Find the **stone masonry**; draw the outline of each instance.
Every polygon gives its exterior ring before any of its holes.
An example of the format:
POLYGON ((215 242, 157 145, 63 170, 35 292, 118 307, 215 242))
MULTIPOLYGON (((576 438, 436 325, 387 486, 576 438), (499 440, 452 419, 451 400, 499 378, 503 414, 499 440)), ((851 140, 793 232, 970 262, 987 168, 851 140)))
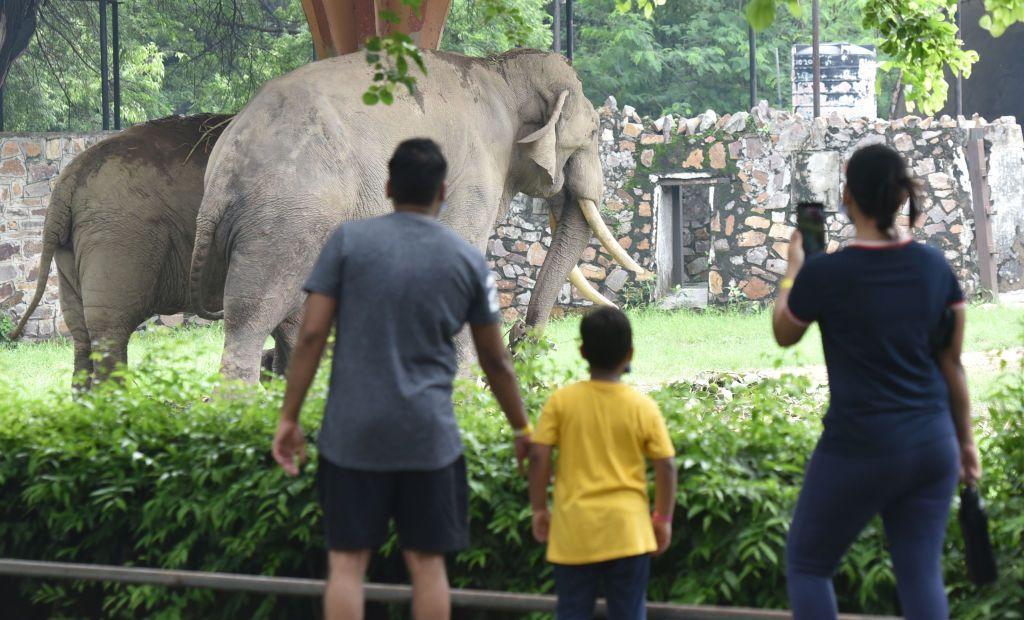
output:
MULTIPOLYGON (((629 105, 619 109, 611 98, 601 109, 600 152, 606 174, 602 215, 620 243, 654 278, 643 281, 614 262, 595 240, 584 252, 579 266, 584 274, 606 297, 620 304, 673 297, 680 281, 684 292, 696 290, 701 303, 722 304, 734 301, 767 302, 785 270, 785 258, 794 224, 796 202, 812 199, 826 204, 829 249, 836 250, 850 238, 854 229, 838 211, 843 164, 857 147, 878 142, 888 143, 904 154, 921 186, 922 214, 915 232, 918 239, 942 249, 969 294, 979 291, 971 186, 964 148, 969 128, 949 118, 844 119, 838 113, 812 121, 762 105, 749 111, 720 117, 711 110, 693 119, 641 119, 629 105), (673 221, 673 196, 679 197, 678 221, 673 221), (681 256, 673 257, 675 238, 681 256), (673 261, 683 270, 673 275, 673 261)), ((19 317, 34 290, 46 205, 58 173, 73 157, 108 134, 0 134, 0 310, 19 317)), ((1000 290, 1024 288, 1024 149, 1020 127, 1009 117, 984 125, 995 256, 998 265, 1000 290)), ((547 201, 517 196, 486 246, 489 260, 498 279, 503 315, 510 320, 523 317, 551 241, 547 201)), ((45 298, 28 329, 29 337, 45 337, 62 329, 54 268, 45 298)), ((567 283, 562 288, 556 312, 592 305, 567 283)))
MULTIPOLYGON (((11 311, 19 317, 34 293, 42 244, 42 231, 49 196, 61 170, 77 155, 106 136, 104 132, 75 134, 0 134, 0 311, 11 311)), ((28 337, 46 337, 59 331, 66 331, 59 310, 56 269, 53 265, 45 297, 25 330, 28 337)))
MULTIPOLYGON (((826 204, 828 249, 835 252, 853 236, 853 227, 839 211, 843 166, 855 149, 874 143, 887 143, 903 154, 921 187, 916 239, 942 249, 968 294, 978 293, 980 284, 974 235, 973 197, 964 148, 970 124, 984 125, 993 215, 991 220, 1002 291, 1024 287, 1021 277, 1024 258, 1024 160, 1020 128, 1011 117, 987 122, 911 116, 895 120, 848 118, 835 114, 811 122, 791 113, 769 109, 764 102, 750 111, 719 117, 713 110, 691 119, 640 119, 629 105, 618 110, 612 98, 601 110, 601 155, 605 170, 605 193, 602 213, 621 243, 642 266, 659 274, 654 282, 638 282, 633 274, 618 267, 594 240, 582 258, 581 270, 606 297, 621 303, 641 288, 656 298, 671 295, 671 286, 663 275, 671 263, 670 234, 658 229, 672 224, 663 211, 670 209, 670 186, 682 185, 684 286, 706 287, 709 303, 770 300, 785 269, 788 242, 795 225, 795 203, 812 199, 826 204), (701 205, 685 198, 699 193, 705 187, 707 227, 699 226, 701 205)), ((500 279, 505 317, 522 317, 550 240, 545 202, 519 197, 489 243, 489 257, 500 279)), ((566 284, 558 301, 563 308, 591 305, 566 284)))

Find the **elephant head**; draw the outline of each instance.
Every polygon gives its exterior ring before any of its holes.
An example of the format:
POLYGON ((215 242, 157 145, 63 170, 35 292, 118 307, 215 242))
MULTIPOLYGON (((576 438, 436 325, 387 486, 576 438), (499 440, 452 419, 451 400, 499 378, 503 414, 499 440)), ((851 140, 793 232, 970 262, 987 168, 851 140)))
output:
POLYGON ((592 236, 596 236, 612 257, 626 268, 639 274, 646 273, 619 244, 601 217, 598 206, 604 194, 603 171, 599 154, 599 117, 584 93, 578 75, 561 55, 523 50, 503 56, 502 69, 517 98, 520 128, 511 176, 514 189, 532 196, 552 199, 552 214, 561 203, 561 216, 552 218, 553 238, 550 250, 539 274, 527 315, 527 324, 541 327, 547 320, 563 283, 568 276, 582 293, 597 303, 610 304, 583 277, 576 265, 592 236))

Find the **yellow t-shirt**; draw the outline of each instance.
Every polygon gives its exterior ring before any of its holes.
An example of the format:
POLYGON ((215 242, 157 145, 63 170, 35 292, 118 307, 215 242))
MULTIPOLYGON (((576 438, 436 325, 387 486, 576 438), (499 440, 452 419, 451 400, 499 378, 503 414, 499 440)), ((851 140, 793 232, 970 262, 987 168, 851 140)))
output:
POLYGON ((545 405, 533 437, 533 442, 556 447, 558 451, 553 507, 547 553, 548 562, 560 564, 587 564, 649 553, 656 550, 648 498, 645 459, 664 459, 675 455, 662 415, 653 400, 624 384, 599 381, 585 381, 564 388, 554 393, 545 405))

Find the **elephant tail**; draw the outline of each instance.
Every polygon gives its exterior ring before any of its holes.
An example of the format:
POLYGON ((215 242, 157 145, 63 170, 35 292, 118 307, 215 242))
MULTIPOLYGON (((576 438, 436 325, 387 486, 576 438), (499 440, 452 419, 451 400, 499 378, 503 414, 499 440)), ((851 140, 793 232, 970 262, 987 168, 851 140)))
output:
POLYGON ((223 311, 211 311, 206 308, 206 301, 204 297, 205 281, 204 272, 214 238, 218 222, 224 210, 224 204, 209 205, 205 197, 197 221, 196 234, 190 270, 190 298, 193 312, 202 318, 210 320, 219 320, 223 318, 223 311))
POLYGON ((77 181, 74 169, 70 168, 62 174, 52 192, 43 227, 43 246, 39 264, 35 293, 25 312, 9 336, 10 341, 17 340, 22 335, 27 324, 46 292, 50 269, 56 250, 69 242, 72 225, 72 202, 77 181))

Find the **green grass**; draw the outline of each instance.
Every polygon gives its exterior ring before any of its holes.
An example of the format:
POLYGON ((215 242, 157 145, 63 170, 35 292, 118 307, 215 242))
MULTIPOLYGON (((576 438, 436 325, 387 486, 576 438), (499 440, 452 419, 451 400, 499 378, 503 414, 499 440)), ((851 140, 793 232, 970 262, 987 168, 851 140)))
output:
MULTIPOLYGON (((673 312, 641 310, 629 312, 634 328, 636 353, 631 380, 642 385, 655 385, 692 376, 703 371, 740 371, 786 367, 803 367, 823 364, 819 333, 814 325, 799 345, 789 350, 782 350, 775 344, 770 332, 770 316, 767 311, 747 313, 737 311, 673 312)), ((69 342, 54 341, 40 344, 17 344, 0 350, 0 378, 16 380, 29 390, 69 385, 73 362, 69 342)), ((165 328, 136 334, 130 342, 129 361, 137 360, 155 347, 170 347, 183 357, 194 360, 201 369, 212 373, 218 370, 223 337, 220 324, 205 327, 170 330, 165 328)), ((1024 306, 981 305, 969 307, 965 350, 970 351, 993 351, 1021 346, 1024 306)), ((545 333, 556 345, 554 356, 561 364, 578 364, 578 315, 551 322, 545 333)), ((994 367, 971 372, 971 378, 979 394, 992 383, 997 372, 994 367)))
MULTIPOLYGON (((751 370, 824 364, 819 332, 816 325, 812 326, 801 342, 790 350, 783 350, 774 343, 770 328, 770 314, 766 311, 751 313, 728 311, 685 312, 669 313, 652 310, 640 310, 629 312, 633 324, 635 354, 633 369, 634 380, 643 383, 661 383, 707 370, 751 370)), ((1024 327, 1024 307, 986 305, 969 307, 965 351, 990 351, 1021 346, 1024 327)), ((578 333, 579 317, 570 317, 551 324, 544 333, 555 342, 558 359, 567 363, 578 357, 578 333)))
MULTIPOLYGON (((6 348, 0 346, 0 381, 19 383, 29 392, 51 388, 70 386, 74 363, 72 346, 70 340, 59 339, 38 343, 17 343, 6 348)), ((212 374, 218 372, 223 341, 223 331, 219 323, 205 327, 190 327, 174 329, 160 328, 134 334, 129 343, 129 363, 134 363, 156 348, 171 348, 179 358, 194 360, 200 370, 212 374)))

